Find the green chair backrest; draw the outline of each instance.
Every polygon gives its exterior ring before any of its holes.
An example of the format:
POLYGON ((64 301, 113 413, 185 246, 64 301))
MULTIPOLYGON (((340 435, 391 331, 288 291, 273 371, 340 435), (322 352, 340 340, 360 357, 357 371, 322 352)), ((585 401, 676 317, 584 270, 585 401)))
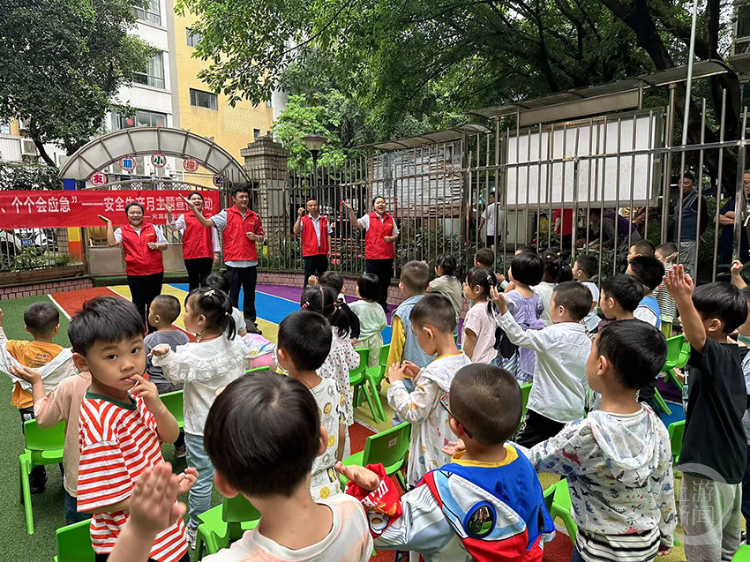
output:
POLYGON ((360 356, 360 362, 359 367, 350 371, 350 374, 355 373, 359 373, 364 371, 367 369, 369 358, 369 348, 354 349, 360 356))
POLYGON ((262 367, 258 367, 251 369, 247 370, 245 374, 247 375, 253 373, 265 371, 270 371, 270 367, 268 366, 264 366, 262 367))
POLYGON ((382 463, 386 468, 396 463, 404 458, 409 449, 411 426, 408 422, 404 422, 399 425, 374 435, 369 436, 366 440, 363 456, 363 465, 382 463))
POLYGON ((671 450, 673 458, 677 458, 680 454, 685 430, 685 420, 670 423, 668 430, 671 444, 671 450))
POLYGON ((172 392, 159 395, 161 400, 171 414, 175 417, 178 422, 184 421, 184 405, 183 390, 179 390, 172 392))
POLYGON ((50 428, 45 429, 41 429, 35 420, 24 421, 24 428, 26 448, 33 451, 40 451, 60 449, 64 448, 66 423, 62 422, 50 428))
POLYGON ((525 415, 527 410, 527 405, 529 397, 530 392, 532 387, 532 383, 528 383, 520 386, 522 394, 522 415, 525 415))
POLYGON ((674 368, 680 356, 680 354, 684 341, 684 335, 679 335, 667 339, 667 345, 668 347, 667 356, 663 370, 674 368))
POLYGON ((388 368, 388 358, 390 351, 391 344, 389 343, 382 346, 380 351, 379 364, 381 367, 388 368))
POLYGON ((261 514, 243 495, 239 494, 232 498, 224 498, 222 505, 222 519, 227 525, 228 537, 230 541, 236 540, 242 537, 243 531, 241 524, 246 522, 260 520, 261 514))
POLYGON ((58 555, 57 558, 58 562, 94 562, 95 556, 91 542, 90 535, 90 530, 91 519, 83 521, 57 529, 56 534, 58 555))

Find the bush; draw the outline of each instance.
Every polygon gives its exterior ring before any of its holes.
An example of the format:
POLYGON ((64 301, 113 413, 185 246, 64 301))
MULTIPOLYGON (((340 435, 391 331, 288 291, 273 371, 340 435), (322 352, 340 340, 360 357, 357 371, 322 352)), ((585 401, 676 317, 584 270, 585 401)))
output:
POLYGON ((57 169, 50 166, 38 164, 0 163, 0 190, 59 190, 63 188, 62 180, 59 178, 57 169))

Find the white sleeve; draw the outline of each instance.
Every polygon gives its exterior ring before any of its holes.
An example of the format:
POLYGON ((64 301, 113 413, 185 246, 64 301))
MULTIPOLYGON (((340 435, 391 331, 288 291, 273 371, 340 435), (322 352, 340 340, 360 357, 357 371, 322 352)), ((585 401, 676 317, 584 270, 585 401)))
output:
POLYGON ((645 306, 640 306, 633 312, 634 318, 645 322, 655 327, 657 327, 658 319, 654 313, 649 307, 645 306))
POLYGON ((369 230, 370 223, 370 219, 369 215, 366 215, 358 219, 358 223, 363 227, 365 231, 369 230))
POLYGON ((165 237, 161 229, 155 226, 155 229, 157 237, 157 243, 160 244, 168 244, 168 242, 165 237))
POLYGON ((170 229, 181 232, 185 230, 186 225, 185 222, 185 217, 183 213, 177 220, 172 222, 167 225, 170 229))
POLYGON ((122 242, 122 235, 121 228, 117 228, 114 232, 114 236, 117 242, 121 244, 122 242))
POLYGON ((396 222, 394 219, 393 226, 392 235, 396 235, 399 234, 399 230, 397 226, 396 222))
POLYGON ((212 230, 212 234, 213 248, 214 253, 220 253, 222 248, 221 247, 221 243, 219 238, 218 231, 214 226, 210 229, 212 230))
POLYGON ((209 218, 214 222, 215 227, 220 231, 222 231, 226 228, 227 220, 227 215, 226 210, 223 210, 209 218))

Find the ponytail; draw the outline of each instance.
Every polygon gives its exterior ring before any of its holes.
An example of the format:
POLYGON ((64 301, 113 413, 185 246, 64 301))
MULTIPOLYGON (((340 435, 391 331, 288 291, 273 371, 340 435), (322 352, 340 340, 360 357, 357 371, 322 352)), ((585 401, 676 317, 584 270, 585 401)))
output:
POLYGON ((461 280, 461 269, 456 260, 452 255, 448 254, 440 255, 436 262, 436 267, 440 267, 445 275, 456 278, 457 280, 461 280))
POLYGON ((490 294, 490 289, 497 286, 497 280, 494 274, 489 268, 483 267, 475 267, 468 271, 466 278, 466 283, 471 287, 479 286, 482 290, 488 301, 487 308, 488 314, 494 317, 494 306, 490 294))
POLYGON ((352 332, 353 328, 350 316, 354 316, 354 314, 345 302, 338 300, 338 294, 334 288, 330 286, 320 285, 309 287, 303 292, 300 304, 301 308, 317 312, 324 316, 337 331, 339 337, 348 337, 352 332))
POLYGON ((217 330, 226 335, 228 339, 233 340, 237 332, 237 327, 232 314, 232 304, 227 294, 220 290, 216 289, 195 289, 189 293, 185 301, 186 305, 189 300, 192 308, 199 314, 203 315, 206 319, 207 329, 212 330, 217 330))

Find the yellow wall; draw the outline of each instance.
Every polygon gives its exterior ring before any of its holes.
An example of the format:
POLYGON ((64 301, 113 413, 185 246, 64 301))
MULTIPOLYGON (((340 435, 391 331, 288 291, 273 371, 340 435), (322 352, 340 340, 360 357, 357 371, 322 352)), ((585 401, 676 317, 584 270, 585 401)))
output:
MULTIPOLYGON (((208 65, 205 61, 191 57, 195 49, 187 45, 187 37, 186 28, 190 28, 197 18, 188 12, 183 16, 175 12, 175 50, 178 84, 180 127, 206 137, 213 137, 214 141, 233 156, 242 164, 241 150, 254 140, 254 129, 260 129, 262 135, 267 135, 271 128, 273 120, 273 110, 264 104, 255 107, 247 101, 238 102, 234 108, 228 105, 226 96, 218 95, 218 111, 190 106, 190 88, 206 91, 210 91, 207 85, 197 78, 197 73, 208 65)), ((197 183, 211 185, 211 178, 193 176, 185 179, 197 183)))

